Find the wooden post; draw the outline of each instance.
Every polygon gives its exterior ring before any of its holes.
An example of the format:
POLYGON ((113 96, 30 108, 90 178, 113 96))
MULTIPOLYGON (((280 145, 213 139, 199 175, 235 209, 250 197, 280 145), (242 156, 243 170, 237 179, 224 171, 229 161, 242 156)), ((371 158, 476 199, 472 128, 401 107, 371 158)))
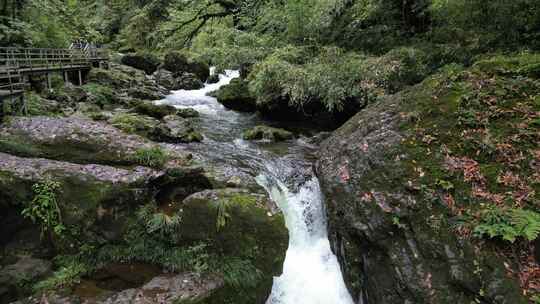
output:
POLYGON ((83 86, 81 85, 83 85, 82 74, 81 69, 79 69, 78 72, 79 81, 79 85, 83 86))
POLYGON ((64 83, 70 82, 69 81, 69 79, 68 72, 66 71, 63 72, 64 83))
POLYGON ((50 91, 52 89, 51 78, 50 72, 48 72, 46 73, 47 83, 47 87, 50 91))

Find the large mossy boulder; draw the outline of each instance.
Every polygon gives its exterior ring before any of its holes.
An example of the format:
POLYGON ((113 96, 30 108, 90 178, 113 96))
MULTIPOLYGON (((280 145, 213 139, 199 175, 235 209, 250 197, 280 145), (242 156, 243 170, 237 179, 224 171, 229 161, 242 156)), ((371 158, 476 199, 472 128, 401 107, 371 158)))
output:
POLYGON ((169 115, 173 115, 177 114, 177 110, 174 106, 163 104, 155 104, 151 102, 143 101, 135 102, 133 110, 137 113, 149 116, 157 119, 161 119, 169 115))
POLYGON ((173 51, 165 55, 164 62, 162 68, 171 72, 176 75, 180 75, 184 73, 192 73, 196 75, 202 82, 206 81, 210 74, 210 70, 208 65, 206 63, 195 60, 185 53, 177 51, 173 51))
POLYGON ((227 85, 222 86, 218 91, 212 93, 211 95, 217 98, 218 101, 226 107, 233 110, 245 112, 255 112, 257 109, 256 99, 249 91, 248 87, 247 82, 239 78, 235 78, 227 85))
POLYGON ((163 174, 151 169, 143 167, 137 167, 133 169, 123 169, 94 164, 82 165, 39 158, 26 158, 0 153, 0 201, 4 204, 17 206, 21 208, 33 200, 33 185, 50 181, 57 182, 59 186, 55 191, 57 202, 62 215, 62 223, 69 228, 69 233, 80 233, 87 237, 86 241, 99 241, 105 239, 115 239, 120 236, 126 215, 134 211, 139 204, 144 203, 151 199, 152 191, 151 183, 163 174))
POLYGON ((156 56, 146 53, 142 53, 140 54, 130 54, 124 55, 121 59, 121 63, 128 66, 144 71, 148 76, 155 72, 160 64, 161 64, 159 60, 156 56))
POLYGON ((161 123, 152 130, 149 135, 152 140, 160 142, 177 143, 183 143, 200 142, 203 140, 203 136, 193 128, 191 121, 187 119, 172 115, 163 118, 163 122, 161 123))
POLYGON ((288 140, 294 138, 293 133, 283 129, 261 125, 253 128, 244 132, 243 138, 247 140, 265 140, 275 142, 288 140))
POLYGON ((40 157, 79 163, 116 164, 136 164, 137 160, 133 158, 138 150, 151 148, 156 145, 136 135, 129 135, 107 124, 86 119, 73 117, 65 118, 57 118, 37 116, 33 117, 12 117, 0 127, 0 152, 4 152, 27 157, 40 157))
POLYGON ((510 277, 503 261, 492 252, 492 247, 483 245, 458 232, 476 231, 475 226, 482 223, 485 212, 477 209, 504 204, 503 198, 510 192, 492 193, 500 188, 499 176, 521 161, 519 167, 527 173, 534 155, 528 152, 531 138, 518 136, 522 132, 511 127, 517 117, 511 112, 518 103, 534 109, 533 99, 522 99, 526 90, 527 96, 540 94, 540 87, 533 81, 517 77, 505 79, 477 69, 463 71, 461 67, 451 66, 418 85, 370 106, 352 118, 323 143, 316 168, 326 200, 331 244, 341 263, 347 284, 357 303, 391 304, 396 303, 508 303, 527 303, 515 278, 510 277), (509 151, 486 150, 482 148, 488 141, 494 144, 498 141, 512 144, 512 151, 523 157, 505 163, 504 156, 509 151), (478 133, 479 126, 495 131, 497 135, 485 131, 478 133), (492 174, 497 167, 503 170, 492 174))
POLYGON ((193 194, 185 199, 182 203, 174 206, 182 212, 181 236, 184 241, 194 242, 205 239, 211 242, 213 248, 217 248, 222 255, 250 261, 262 273, 262 280, 246 294, 234 289, 221 291, 216 293, 216 299, 203 303, 263 303, 270 292, 273 277, 280 274, 288 242, 288 233, 281 214, 271 214, 271 203, 265 195, 251 193, 249 190, 226 188, 228 189, 208 190, 193 194))

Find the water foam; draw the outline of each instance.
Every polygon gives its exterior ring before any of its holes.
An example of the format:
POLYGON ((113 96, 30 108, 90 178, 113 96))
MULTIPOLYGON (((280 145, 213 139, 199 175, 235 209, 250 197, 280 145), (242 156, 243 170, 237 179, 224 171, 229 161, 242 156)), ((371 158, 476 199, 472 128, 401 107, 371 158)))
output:
POLYGON ((264 175, 259 175, 256 181, 268 191, 272 199, 276 202, 283 212, 289 233, 289 245, 283 267, 283 275, 275 277, 271 294, 266 303, 271 304, 350 304, 354 303, 344 283, 340 267, 336 257, 331 250, 327 233, 327 225, 323 207, 323 199, 318 180, 314 177, 301 186, 297 193, 292 193, 281 181, 270 178, 264 175))
POLYGON ((157 104, 169 104, 179 108, 192 108, 203 114, 211 115, 215 115, 224 110, 223 106, 217 102, 216 98, 206 95, 209 93, 217 90, 221 87, 230 83, 231 80, 240 76, 239 71, 231 70, 226 70, 224 74, 219 74, 219 80, 217 83, 209 84, 207 83, 203 88, 196 90, 182 90, 172 91, 170 95, 166 96, 166 98, 155 102, 157 104))

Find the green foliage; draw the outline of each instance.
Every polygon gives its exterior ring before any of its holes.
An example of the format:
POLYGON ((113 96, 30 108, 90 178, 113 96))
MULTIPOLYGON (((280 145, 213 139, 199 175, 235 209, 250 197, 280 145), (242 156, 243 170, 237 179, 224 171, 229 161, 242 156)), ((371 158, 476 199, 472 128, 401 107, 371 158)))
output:
POLYGON ((52 276, 46 279, 35 284, 33 288, 35 292, 39 292, 56 291, 72 287, 79 283, 80 283, 82 277, 87 274, 93 270, 88 265, 80 262, 73 259, 70 259, 66 264, 61 265, 60 269, 54 272, 52 276))
POLYGON ((304 49, 291 46, 278 50, 263 61, 255 66, 250 76, 250 89, 256 97, 259 104, 271 104, 281 100, 288 100, 289 104, 301 108, 313 102, 322 102, 329 111, 344 109, 346 103, 356 102, 360 104, 368 101, 371 97, 368 90, 361 85, 364 76, 362 72, 365 68, 365 61, 363 57, 353 53, 348 53, 338 48, 324 48, 319 51, 319 55, 313 58, 305 57, 309 53, 304 49))
POLYGON ((143 207, 139 210, 138 215, 139 219, 145 223, 146 230, 150 234, 159 233, 161 236, 172 235, 179 232, 180 225, 182 219, 180 215, 176 214, 170 215, 163 212, 158 212, 156 207, 150 204, 143 207))
POLYGON ((46 233, 53 234, 57 236, 62 237, 66 229, 62 221, 61 211, 57 199, 57 194, 61 186, 61 183, 50 180, 46 180, 35 184, 32 187, 34 194, 32 201, 23 209, 21 214, 25 217, 30 219, 41 226, 42 236, 46 233))
POLYGON ((114 103, 115 99, 115 95, 112 89, 109 87, 93 83, 90 83, 83 86, 83 88, 86 92, 90 94, 92 101, 101 107, 114 103))
POLYGON ((262 272, 253 265, 251 261, 243 259, 237 258, 227 258, 222 261, 220 268, 224 275, 224 279, 226 284, 233 287, 247 289, 255 288, 261 280, 263 276, 262 272))
POLYGON ((141 148, 135 152, 134 159, 137 163, 141 165, 159 169, 163 167, 167 162, 169 158, 168 154, 161 148, 156 146, 152 148, 141 148))
POLYGON ((153 129, 156 124, 156 122, 150 118, 146 117, 133 113, 120 113, 115 115, 111 118, 109 122, 115 127, 120 129, 128 133, 148 132, 153 129))
POLYGON ((486 235, 492 238, 501 237, 502 239, 513 243, 518 238, 522 237, 529 241, 532 241, 536 239, 540 233, 540 214, 536 212, 522 209, 515 209, 505 210, 495 207, 490 207, 483 212, 480 224, 475 227, 475 234, 480 237, 486 235))

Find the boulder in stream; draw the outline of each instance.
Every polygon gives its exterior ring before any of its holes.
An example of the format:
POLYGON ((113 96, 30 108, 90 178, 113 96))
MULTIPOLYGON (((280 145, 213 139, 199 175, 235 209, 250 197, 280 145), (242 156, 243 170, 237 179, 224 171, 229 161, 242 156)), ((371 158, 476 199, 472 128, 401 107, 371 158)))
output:
POLYGON ((218 101, 226 107, 230 109, 245 112, 255 112, 257 109, 256 99, 250 92, 246 81, 239 78, 234 78, 236 79, 231 80, 230 84, 222 86, 219 90, 210 94, 215 97, 216 97, 218 101))
POLYGON ((268 140, 274 142, 282 141, 287 140, 294 138, 293 133, 283 129, 277 128, 261 125, 260 125, 244 132, 243 138, 247 140, 268 140))

